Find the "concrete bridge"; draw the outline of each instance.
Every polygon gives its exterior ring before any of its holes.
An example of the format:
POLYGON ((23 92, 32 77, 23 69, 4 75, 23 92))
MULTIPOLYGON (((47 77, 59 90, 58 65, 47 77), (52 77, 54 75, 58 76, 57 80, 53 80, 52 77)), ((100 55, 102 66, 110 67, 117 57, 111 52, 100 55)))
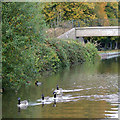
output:
POLYGON ((85 37, 98 36, 120 36, 120 26, 98 26, 96 27, 79 27, 73 28, 65 33, 61 35, 58 37, 56 38, 67 39, 73 39, 85 37))

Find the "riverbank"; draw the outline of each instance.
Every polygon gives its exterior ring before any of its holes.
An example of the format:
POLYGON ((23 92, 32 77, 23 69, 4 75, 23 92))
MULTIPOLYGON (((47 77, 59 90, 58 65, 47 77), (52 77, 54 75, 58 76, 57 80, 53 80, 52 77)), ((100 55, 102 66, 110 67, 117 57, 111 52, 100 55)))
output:
MULTIPOLYGON (((34 82, 36 77, 42 75, 47 72, 52 72, 54 73, 60 70, 60 69, 64 69, 66 67, 70 67, 71 65, 80 64, 78 63, 82 64, 84 62, 90 62, 94 61, 99 57, 97 49, 94 45, 95 44, 88 43, 84 45, 81 42, 72 40, 63 40, 57 39, 53 38, 55 39, 44 39, 46 40, 42 43, 38 43, 36 44, 36 48, 33 52, 32 49, 31 48, 28 50, 32 51, 27 55, 31 54, 31 57, 28 57, 27 61, 29 61, 29 64, 27 63, 29 66, 31 63, 31 65, 27 71, 25 67, 24 67, 20 71, 20 64, 17 64, 15 69, 14 67, 10 72, 9 70, 9 76, 4 74, 3 75, 5 80, 3 82, 3 86, 4 88, 8 88, 19 89, 22 84, 28 84, 28 81, 32 81, 34 82), (16 68, 19 68, 20 72, 18 73, 16 68)), ((26 65, 25 61, 22 65, 23 66, 27 66, 26 65)), ((24 53, 23 56, 25 57, 26 53, 24 53)))

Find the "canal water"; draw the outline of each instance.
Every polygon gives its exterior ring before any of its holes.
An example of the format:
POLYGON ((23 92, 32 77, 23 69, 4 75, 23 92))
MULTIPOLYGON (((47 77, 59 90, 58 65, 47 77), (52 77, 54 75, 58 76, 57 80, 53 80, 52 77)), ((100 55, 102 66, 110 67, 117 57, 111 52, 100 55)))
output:
POLYGON ((14 93, 10 91, 7 93, 3 94, 2 98, 2 117, 5 118, 118 118, 118 109, 120 101, 119 102, 118 95, 118 77, 120 77, 118 73, 118 68, 120 65, 120 57, 116 57, 114 58, 102 60, 96 63, 86 63, 74 66, 73 66, 69 69, 65 69, 53 75, 46 77, 40 77, 36 79, 41 82, 44 83, 40 86, 35 86, 33 82, 29 87, 23 87, 16 93, 14 93), (27 100, 29 101, 28 106, 27 106, 20 108, 17 107, 17 100, 19 96, 22 100, 27 100), (56 85, 57 85, 61 88, 63 93, 61 95, 57 95, 57 97, 54 101, 53 95, 53 91, 56 89, 56 85), (41 102, 41 95, 44 94, 45 98, 45 102, 41 102))

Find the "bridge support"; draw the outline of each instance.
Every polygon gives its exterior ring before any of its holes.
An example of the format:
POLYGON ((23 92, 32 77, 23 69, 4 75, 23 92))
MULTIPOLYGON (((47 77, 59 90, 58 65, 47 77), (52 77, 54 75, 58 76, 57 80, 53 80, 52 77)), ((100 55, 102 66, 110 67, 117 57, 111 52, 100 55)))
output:
POLYGON ((83 37, 77 37, 79 38, 75 38, 77 39, 83 44, 85 44, 84 39, 83 37))
POLYGON ((115 49, 118 49, 118 42, 116 41, 115 49))

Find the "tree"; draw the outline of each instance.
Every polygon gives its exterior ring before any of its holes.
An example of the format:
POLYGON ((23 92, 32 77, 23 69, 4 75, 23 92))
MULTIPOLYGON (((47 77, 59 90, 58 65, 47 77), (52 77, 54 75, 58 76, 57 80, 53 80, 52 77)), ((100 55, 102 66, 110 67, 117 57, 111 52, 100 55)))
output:
POLYGON ((91 3, 74 2, 55 2, 53 3, 47 3, 44 8, 43 10, 43 14, 45 15, 46 22, 49 24, 53 22, 56 22, 56 24, 62 21, 69 20, 78 20, 82 19, 80 20, 87 19, 95 19, 95 17, 94 10, 93 12, 95 5, 94 7, 94 3, 89 4, 91 3))

